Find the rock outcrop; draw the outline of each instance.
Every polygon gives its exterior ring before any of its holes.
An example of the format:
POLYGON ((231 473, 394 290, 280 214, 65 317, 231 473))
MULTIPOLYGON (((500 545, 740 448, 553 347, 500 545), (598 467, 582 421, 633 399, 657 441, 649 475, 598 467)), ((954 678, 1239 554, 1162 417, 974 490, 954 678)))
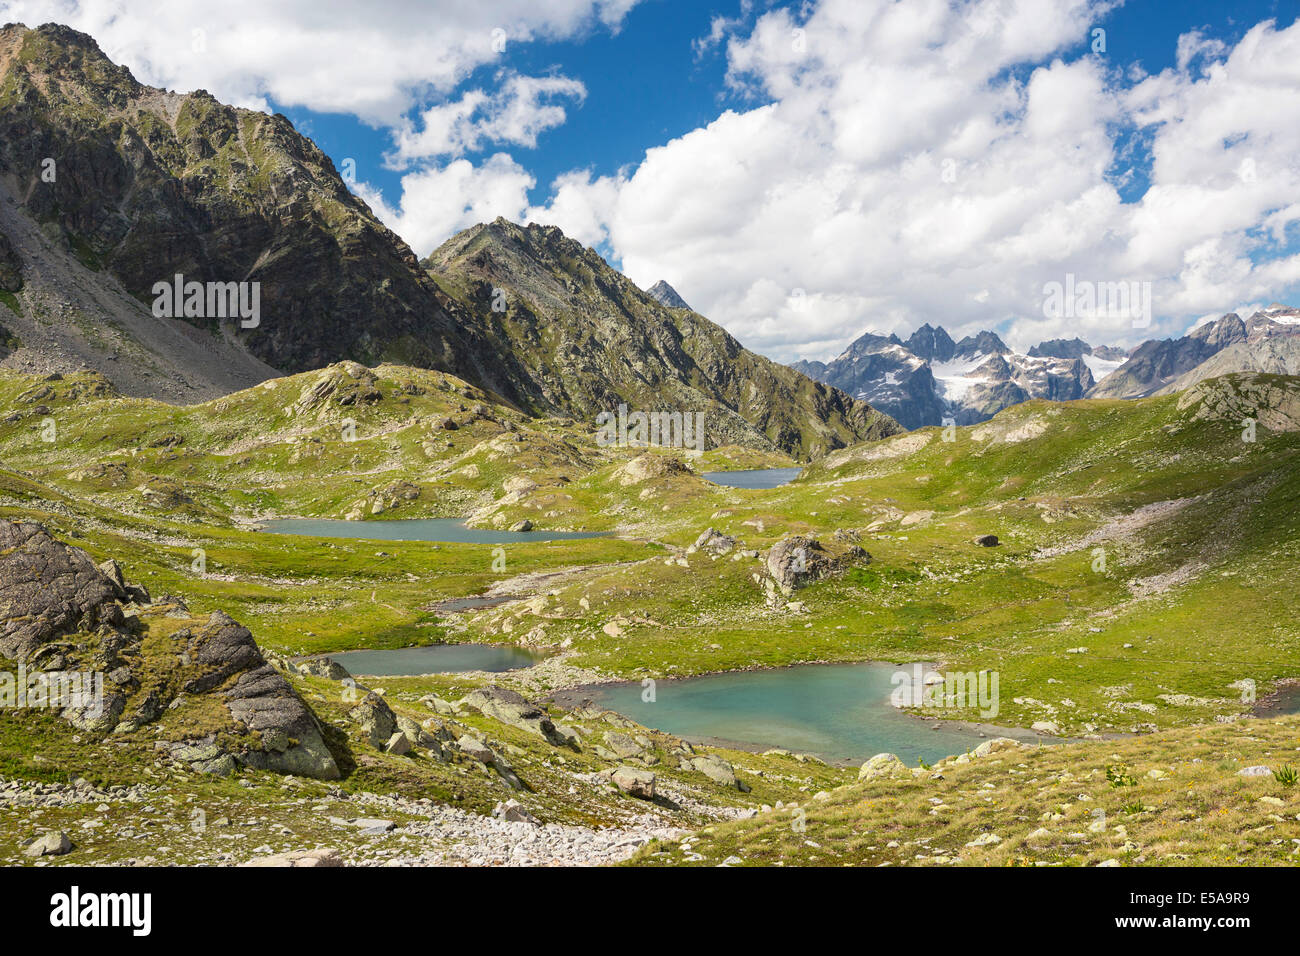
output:
POLYGON ((64 545, 51 537, 40 525, 30 522, 0 521, 0 656, 24 662, 41 646, 74 631, 92 631, 103 625, 116 626, 124 624, 124 614, 115 599, 125 596, 123 589, 101 571, 84 551, 64 545))
MULTIPOLYGON (((147 591, 126 582, 116 561, 96 565, 85 552, 57 541, 38 523, 0 521, 0 656, 22 662, 29 672, 41 672, 47 681, 70 672, 99 674, 101 691, 93 700, 81 695, 59 707, 61 715, 79 729, 98 735, 133 732, 159 719, 167 708, 197 697, 214 696, 224 704, 230 722, 217 743, 216 734, 196 742, 159 742, 178 760, 204 772, 228 772, 233 761, 243 765, 326 779, 338 778, 339 771, 314 714, 261 653, 249 631, 220 611, 171 634, 169 652, 145 654, 142 616, 151 603, 147 591)), ((179 605, 168 603, 174 615, 187 616, 179 605)))
POLYGON ((460 702, 465 707, 506 724, 536 734, 556 746, 577 747, 577 734, 573 731, 556 725, 539 706, 511 689, 491 685, 473 691, 460 702))
POLYGON ((813 582, 837 575, 854 565, 869 562, 871 556, 859 546, 853 545, 838 553, 829 552, 816 537, 802 535, 794 535, 781 540, 770 548, 766 560, 766 567, 772 578, 784 593, 788 594, 813 582))

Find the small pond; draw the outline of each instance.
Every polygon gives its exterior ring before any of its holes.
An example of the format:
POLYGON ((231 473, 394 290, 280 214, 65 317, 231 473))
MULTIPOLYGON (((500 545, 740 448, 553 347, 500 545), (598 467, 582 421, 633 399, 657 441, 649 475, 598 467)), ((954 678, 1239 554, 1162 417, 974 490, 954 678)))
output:
POLYGON ((517 647, 499 645, 460 644, 437 645, 383 650, 362 650, 334 653, 327 655, 354 675, 381 676, 403 676, 478 671, 499 672, 529 667, 544 657, 517 647))
POLYGON ((775 488, 793 481, 800 473, 802 469, 798 467, 710 472, 702 473, 701 477, 715 484, 742 489, 754 490, 775 488))

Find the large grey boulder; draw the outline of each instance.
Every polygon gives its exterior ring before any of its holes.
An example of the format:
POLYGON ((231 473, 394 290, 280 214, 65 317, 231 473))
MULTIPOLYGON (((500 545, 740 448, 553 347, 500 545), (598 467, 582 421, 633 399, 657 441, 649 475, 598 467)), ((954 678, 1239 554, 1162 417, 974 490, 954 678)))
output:
POLYGON ((43 856, 63 855, 71 851, 73 846, 67 834, 61 831, 48 831, 39 836, 23 850, 25 856, 36 858, 43 856))
POLYGON ((322 779, 338 779, 341 773, 326 744, 316 717, 280 673, 263 658, 250 632, 219 610, 211 614, 205 627, 188 632, 187 653, 200 672, 184 684, 185 693, 200 694, 218 689, 234 721, 262 737, 263 749, 248 749, 236 755, 240 761, 254 767, 322 779))
POLYGON ((380 695, 370 692, 349 713, 349 717, 358 723, 371 745, 378 749, 383 749, 397 728, 396 717, 393 711, 380 695))
POLYGON ((724 787, 747 792, 750 788, 737 778, 733 767, 730 763, 715 755, 705 754, 693 758, 686 762, 693 769, 701 773, 714 782, 724 787))
POLYGON ((513 789, 519 790, 526 789, 508 761, 482 741, 465 733, 455 741, 455 745, 459 751, 471 759, 483 765, 492 767, 507 785, 513 789))
POLYGON ((647 770, 623 766, 615 769, 610 776, 611 781, 622 791, 633 797, 646 800, 653 800, 655 796, 656 777, 654 773, 647 770))
POLYGON ((862 781, 907 775, 909 772, 906 766, 894 753, 882 753, 874 756, 860 766, 858 780, 862 781))
POLYGON ((832 554, 814 537, 803 535, 794 535, 779 541, 769 549, 766 561, 767 571, 786 594, 822 579, 830 577, 842 572, 852 565, 870 561, 870 555, 858 545, 851 545, 842 553, 832 554))
POLYGON ((315 676, 337 681, 345 680, 351 677, 350 673, 340 664, 328 657, 315 657, 299 662, 296 666, 298 673, 310 676, 315 676))
POLYGON ((724 534, 711 527, 700 534, 692 545, 687 549, 688 553, 703 551, 718 555, 722 555, 728 553, 734 549, 737 543, 735 538, 724 534))
POLYGON ((102 624, 121 625, 124 620, 121 608, 114 602, 120 593, 116 583, 99 570, 85 552, 56 541, 40 525, 30 522, 0 521, 0 656, 14 660, 25 660, 43 644, 75 631, 90 631, 102 624))
POLYGON ((459 702, 465 707, 511 726, 528 731, 542 737, 555 746, 576 746, 576 735, 564 728, 558 728, 539 706, 511 689, 491 685, 473 691, 459 702))

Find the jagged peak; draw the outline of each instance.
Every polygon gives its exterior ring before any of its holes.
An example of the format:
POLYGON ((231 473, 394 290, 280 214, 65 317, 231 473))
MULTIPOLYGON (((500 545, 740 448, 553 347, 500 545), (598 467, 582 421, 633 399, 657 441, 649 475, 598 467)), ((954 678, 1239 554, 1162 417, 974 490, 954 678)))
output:
POLYGON ((661 278, 656 283, 646 290, 646 294, 663 305, 672 308, 691 308, 688 304, 673 287, 661 278))

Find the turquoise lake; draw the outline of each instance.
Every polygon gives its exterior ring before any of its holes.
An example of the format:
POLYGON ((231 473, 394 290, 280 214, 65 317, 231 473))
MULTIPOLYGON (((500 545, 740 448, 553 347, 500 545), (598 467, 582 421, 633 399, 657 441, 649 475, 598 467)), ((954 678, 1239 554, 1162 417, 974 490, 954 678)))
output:
MULTIPOLYGON (((638 684, 595 686, 560 695, 568 703, 583 695, 644 725, 687 738, 741 744, 754 748, 777 748, 816 754, 830 761, 861 762, 880 752, 892 752, 911 765, 923 760, 929 762, 968 751, 986 740, 975 730, 941 724, 899 711, 890 704, 891 678, 900 667, 884 663, 810 665, 673 680, 658 680, 654 703, 642 701, 643 688, 638 684)), ((1029 732, 1017 731, 1004 734, 1032 741, 1038 736, 1029 732)))

